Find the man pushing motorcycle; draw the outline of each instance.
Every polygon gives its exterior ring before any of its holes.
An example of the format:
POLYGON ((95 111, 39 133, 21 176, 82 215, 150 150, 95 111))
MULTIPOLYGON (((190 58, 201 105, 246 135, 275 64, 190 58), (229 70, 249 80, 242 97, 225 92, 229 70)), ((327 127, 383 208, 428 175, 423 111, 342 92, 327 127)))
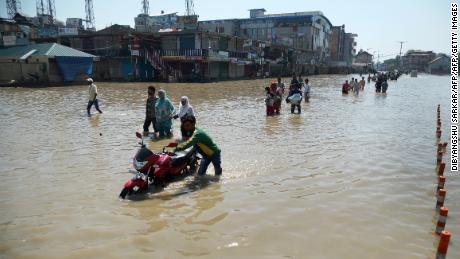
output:
POLYGON ((196 118, 193 116, 186 116, 182 121, 182 128, 184 131, 183 133, 190 138, 185 142, 181 144, 176 147, 175 151, 179 151, 184 150, 192 146, 196 146, 198 148, 198 152, 203 156, 198 172, 199 175, 204 175, 210 163, 212 163, 214 167, 215 171, 215 175, 222 175, 221 158, 221 151, 208 134, 200 128, 195 128, 196 122, 196 118))

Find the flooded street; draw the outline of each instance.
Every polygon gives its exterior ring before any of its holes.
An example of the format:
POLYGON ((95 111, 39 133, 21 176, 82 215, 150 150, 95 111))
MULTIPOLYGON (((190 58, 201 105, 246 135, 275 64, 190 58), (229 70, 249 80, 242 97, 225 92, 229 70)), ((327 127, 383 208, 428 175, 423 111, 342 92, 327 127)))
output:
MULTIPOLYGON (((198 126, 204 128, 222 149, 223 175, 219 182, 190 178, 169 185, 164 192, 152 194, 142 201, 119 201, 118 195, 125 181, 132 176, 127 173, 137 146, 135 131, 140 131, 144 120, 147 83, 97 83, 102 115, 86 116, 87 86, 36 89, 0 88, 0 258, 121 258, 145 256, 149 258, 178 258, 187 257, 220 258, 251 257, 290 258, 434 258, 439 238, 435 234, 436 144, 435 140, 436 106, 441 103, 443 141, 448 141, 449 123, 449 77, 421 75, 417 78, 402 76, 397 82, 389 81, 388 96, 375 95, 373 83, 358 97, 341 95, 341 83, 352 76, 310 76, 312 91, 309 104, 302 104, 302 115, 291 115, 289 106, 283 101, 281 116, 266 118, 263 89, 270 80, 237 81, 202 84, 154 84, 158 89, 163 87, 177 108, 181 95, 187 95, 197 114, 198 126)), ((460 258, 459 238, 460 232, 460 178, 449 171, 446 166, 446 206, 450 209, 446 229, 453 232, 447 258, 460 258)), ((148 142, 151 150, 159 150, 170 141, 148 142)), ((174 122, 174 133, 179 136, 179 124, 174 122)), ((211 165, 208 175, 214 175, 211 165)))

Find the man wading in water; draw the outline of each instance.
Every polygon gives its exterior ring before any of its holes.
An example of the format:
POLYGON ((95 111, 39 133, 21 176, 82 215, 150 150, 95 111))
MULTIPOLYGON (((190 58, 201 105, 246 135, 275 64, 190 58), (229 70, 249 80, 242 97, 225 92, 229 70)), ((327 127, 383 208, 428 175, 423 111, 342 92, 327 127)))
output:
POLYGON ((185 131, 186 135, 191 134, 190 139, 184 143, 178 146, 175 151, 179 151, 184 150, 192 146, 196 146, 198 150, 203 157, 198 171, 198 175, 204 175, 210 163, 212 163, 214 167, 215 171, 215 175, 222 175, 221 158, 221 151, 219 148, 209 136, 208 134, 201 129, 195 127, 196 121, 195 116, 187 116, 182 120, 182 124, 181 128, 185 131))
POLYGON ((97 90, 97 86, 94 84, 92 79, 88 77, 87 82, 89 86, 88 88, 89 94, 89 99, 87 107, 87 112, 88 116, 91 116, 91 112, 90 111, 94 103, 94 105, 96 109, 99 113, 103 113, 102 112, 99 108, 99 106, 97 97, 98 93, 97 90))

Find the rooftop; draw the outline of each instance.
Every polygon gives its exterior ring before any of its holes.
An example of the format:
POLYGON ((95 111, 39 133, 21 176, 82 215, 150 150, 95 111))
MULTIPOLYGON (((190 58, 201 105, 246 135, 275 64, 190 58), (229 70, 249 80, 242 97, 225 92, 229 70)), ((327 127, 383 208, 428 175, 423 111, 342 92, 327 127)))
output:
POLYGON ((55 43, 44 43, 42 44, 34 44, 23 46, 17 46, 5 48, 0 48, 0 58, 24 59, 30 56, 45 56, 52 57, 56 56, 77 57, 94 57, 96 56, 66 46, 55 43))
MULTIPOLYGON (((235 18, 225 19, 209 20, 201 21, 199 22, 208 23, 218 22, 229 21, 240 21, 261 20, 265 19, 286 20, 292 20, 302 18, 307 18, 311 20, 313 16, 320 16, 324 18, 329 24, 332 28, 333 25, 329 20, 322 12, 318 11, 311 11, 309 12, 296 12, 292 13, 270 14, 265 14, 257 17, 247 18, 235 18)), ((256 10, 266 10, 264 9, 252 9, 249 11, 256 10)))

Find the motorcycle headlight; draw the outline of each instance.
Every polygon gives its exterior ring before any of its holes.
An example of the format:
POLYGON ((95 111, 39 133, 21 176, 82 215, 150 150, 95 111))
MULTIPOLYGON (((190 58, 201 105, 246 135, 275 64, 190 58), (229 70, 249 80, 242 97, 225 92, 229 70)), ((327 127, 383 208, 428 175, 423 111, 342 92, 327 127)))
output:
POLYGON ((147 161, 138 161, 135 159, 133 159, 133 165, 136 170, 141 170, 147 163, 147 161))

